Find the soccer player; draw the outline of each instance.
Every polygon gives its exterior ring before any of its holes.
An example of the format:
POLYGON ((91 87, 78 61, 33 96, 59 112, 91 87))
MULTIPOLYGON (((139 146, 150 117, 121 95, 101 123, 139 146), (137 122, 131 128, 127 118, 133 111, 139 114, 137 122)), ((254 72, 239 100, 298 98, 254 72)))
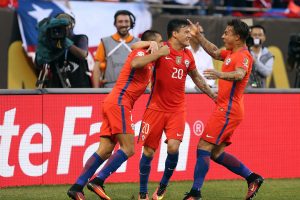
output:
MULTIPOLYGON (((134 129, 131 115, 131 111, 135 102, 144 92, 151 78, 153 63, 159 57, 167 55, 170 53, 168 46, 163 46, 154 53, 149 55, 145 49, 137 49, 131 52, 126 61, 115 86, 109 95, 105 99, 102 106, 102 115, 103 121, 100 132, 100 143, 98 149, 87 161, 82 172, 75 183, 70 188, 67 193, 69 197, 76 200, 80 200, 84 199, 83 188, 98 168, 106 159, 110 158, 106 165, 102 169, 96 177, 88 183, 87 187, 102 199, 110 199, 103 189, 104 182, 107 177, 118 169, 121 164, 134 154, 134 129), (120 145, 120 149, 111 155, 114 148, 118 141, 120 145)), ((144 33, 143 34, 141 39, 145 41, 155 41, 159 44, 162 40, 162 37, 158 32, 149 30, 144 33)))
POLYGON ((209 79, 219 79, 218 88, 218 96, 215 109, 209 119, 206 125, 197 147, 197 159, 194 172, 194 180, 193 185, 189 193, 185 196, 184 200, 197 200, 201 199, 201 189, 206 175, 209 169, 210 159, 219 164, 225 167, 234 173, 246 179, 248 183, 248 191, 245 199, 248 200, 254 197, 264 180, 260 175, 254 173, 243 164, 242 162, 232 155, 224 151, 226 146, 231 145, 231 138, 234 131, 241 122, 244 115, 244 110, 243 93, 248 81, 253 62, 253 59, 246 46, 245 41, 249 34, 249 28, 245 23, 238 19, 234 19, 228 23, 222 37, 226 50, 221 50, 207 40, 199 31, 198 24, 194 24, 189 21, 191 25, 191 34, 195 37, 201 45, 210 55, 216 59, 224 61, 221 72, 211 69, 204 70, 204 76, 209 79))
POLYGON ((186 119, 185 104, 185 82, 187 74, 191 76, 192 79, 198 87, 211 98, 215 100, 216 94, 210 88, 203 78, 199 74, 195 66, 195 62, 192 53, 184 47, 189 46, 189 41, 191 37, 189 23, 185 20, 174 19, 169 22, 167 26, 168 42, 166 42, 170 49, 170 54, 166 56, 162 56, 156 61, 152 81, 152 89, 143 118, 141 128, 139 139, 143 142, 143 154, 140 160, 140 186, 139 199, 149 199, 147 185, 151 167, 151 162, 155 152, 158 147, 163 131, 165 132, 167 139, 167 157, 165 163, 165 168, 163 176, 158 187, 152 196, 152 199, 163 199, 169 181, 177 165, 179 153, 179 147, 183 137, 186 119))

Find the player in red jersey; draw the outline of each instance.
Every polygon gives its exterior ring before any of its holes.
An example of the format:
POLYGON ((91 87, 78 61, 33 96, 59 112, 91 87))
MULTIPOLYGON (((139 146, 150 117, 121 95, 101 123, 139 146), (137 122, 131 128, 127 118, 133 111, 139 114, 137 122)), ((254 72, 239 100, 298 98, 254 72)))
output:
POLYGON ((252 57, 247 48, 245 42, 249 34, 249 28, 245 23, 238 19, 234 19, 228 23, 222 37, 226 50, 221 50, 207 40, 199 31, 198 25, 191 22, 191 32, 201 45, 210 55, 216 59, 224 61, 221 72, 211 69, 204 71, 204 76, 209 79, 219 79, 218 88, 218 96, 215 109, 208 121, 197 147, 197 160, 194 173, 194 183, 189 193, 185 196, 184 200, 190 200, 201 199, 201 189, 206 175, 209 169, 209 165, 210 159, 219 164, 225 167, 234 173, 246 179, 248 183, 248 190, 245 200, 252 199, 256 194, 264 180, 260 175, 254 173, 250 170, 240 161, 232 155, 224 151, 226 146, 231 145, 231 137, 234 131, 241 122, 244 115, 244 109, 243 94, 250 76, 253 62, 252 57))
MULTIPOLYGON (((108 96, 104 100, 102 108, 102 114, 103 120, 100 132, 100 143, 98 149, 89 159, 86 163, 82 172, 75 184, 71 186, 67 193, 70 198, 80 200, 84 199, 83 188, 98 168, 106 159, 110 158, 106 165, 102 169, 96 177, 87 184, 88 189, 94 192, 102 199, 110 199, 103 189, 103 185, 106 178, 111 174, 116 171, 121 164, 134 154, 134 128, 131 115, 131 111, 135 102, 144 92, 150 80, 152 72, 153 62, 158 58, 169 54, 169 49, 167 46, 163 46, 154 53, 149 55, 145 49, 137 49, 131 52, 126 61, 114 88, 108 96), (112 155, 112 151, 118 141, 121 148, 112 155)), ((149 30, 144 33, 141 39, 145 41, 155 41, 161 44, 162 38, 158 32, 149 30)))
POLYGON ((148 199, 148 190, 147 186, 151 165, 151 161, 158 146, 163 132, 166 134, 167 152, 168 153, 165 164, 165 171, 158 187, 152 196, 152 199, 162 199, 166 191, 166 188, 176 166, 178 161, 179 147, 183 137, 185 126, 186 117, 185 106, 185 84, 186 76, 190 75, 192 79, 199 88, 213 99, 217 96, 210 88, 199 74, 195 66, 194 58, 190 50, 184 48, 189 45, 189 41, 191 37, 189 23, 185 20, 174 19, 168 23, 167 30, 169 40, 164 44, 170 48, 170 54, 166 56, 162 56, 156 61, 152 79, 152 89, 143 118, 141 128, 139 139, 143 142, 144 147, 142 157, 140 161, 140 188, 139 199, 148 199))

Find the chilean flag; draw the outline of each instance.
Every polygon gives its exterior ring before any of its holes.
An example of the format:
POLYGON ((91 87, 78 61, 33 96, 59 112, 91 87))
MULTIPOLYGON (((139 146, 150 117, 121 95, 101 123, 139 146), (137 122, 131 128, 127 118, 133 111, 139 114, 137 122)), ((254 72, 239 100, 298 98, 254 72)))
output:
POLYGON ((38 0, 19 0, 19 6, 17 10, 19 22, 19 25, 24 47, 27 52, 34 52, 37 44, 38 33, 37 28, 38 22, 47 17, 56 15, 64 12, 70 14, 75 18, 76 22, 74 30, 74 34, 84 34, 88 36, 89 40, 89 48, 91 53, 96 50, 101 38, 114 34, 117 30, 114 26, 114 14, 119 10, 128 10, 134 14, 136 18, 135 28, 130 33, 135 36, 137 36, 152 27, 152 17, 146 4, 142 3, 123 3, 101 2, 91 2, 69 1, 70 8, 66 7, 64 2, 57 2, 38 0))
POLYGON ((24 49, 30 52, 34 51, 37 44, 38 33, 37 24, 44 18, 57 15, 59 13, 64 13, 62 12, 71 13, 69 12, 71 11, 61 4, 49 1, 35 0, 19 0, 19 6, 17 10, 20 30, 22 38, 24 49))

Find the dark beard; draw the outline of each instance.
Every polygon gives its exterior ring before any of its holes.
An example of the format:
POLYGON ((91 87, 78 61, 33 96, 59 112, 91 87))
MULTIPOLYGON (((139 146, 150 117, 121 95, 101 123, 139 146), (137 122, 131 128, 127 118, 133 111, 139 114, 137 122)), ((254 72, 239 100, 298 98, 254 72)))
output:
POLYGON ((128 30, 125 32, 126 31, 122 32, 118 30, 118 32, 117 30, 118 34, 122 37, 126 37, 125 36, 129 35, 129 30, 128 30))

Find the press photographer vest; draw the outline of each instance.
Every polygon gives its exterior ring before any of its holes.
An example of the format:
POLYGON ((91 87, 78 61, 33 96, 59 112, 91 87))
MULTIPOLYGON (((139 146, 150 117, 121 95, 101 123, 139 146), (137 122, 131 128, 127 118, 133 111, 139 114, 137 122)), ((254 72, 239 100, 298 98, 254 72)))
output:
POLYGON ((128 43, 127 44, 124 40, 120 42, 115 40, 110 36, 108 37, 102 38, 102 43, 103 43, 106 54, 106 67, 104 79, 108 81, 107 82, 104 87, 107 88, 112 88, 115 84, 116 80, 117 80, 121 70, 131 50, 130 46, 139 40, 138 38, 134 38, 128 43))

